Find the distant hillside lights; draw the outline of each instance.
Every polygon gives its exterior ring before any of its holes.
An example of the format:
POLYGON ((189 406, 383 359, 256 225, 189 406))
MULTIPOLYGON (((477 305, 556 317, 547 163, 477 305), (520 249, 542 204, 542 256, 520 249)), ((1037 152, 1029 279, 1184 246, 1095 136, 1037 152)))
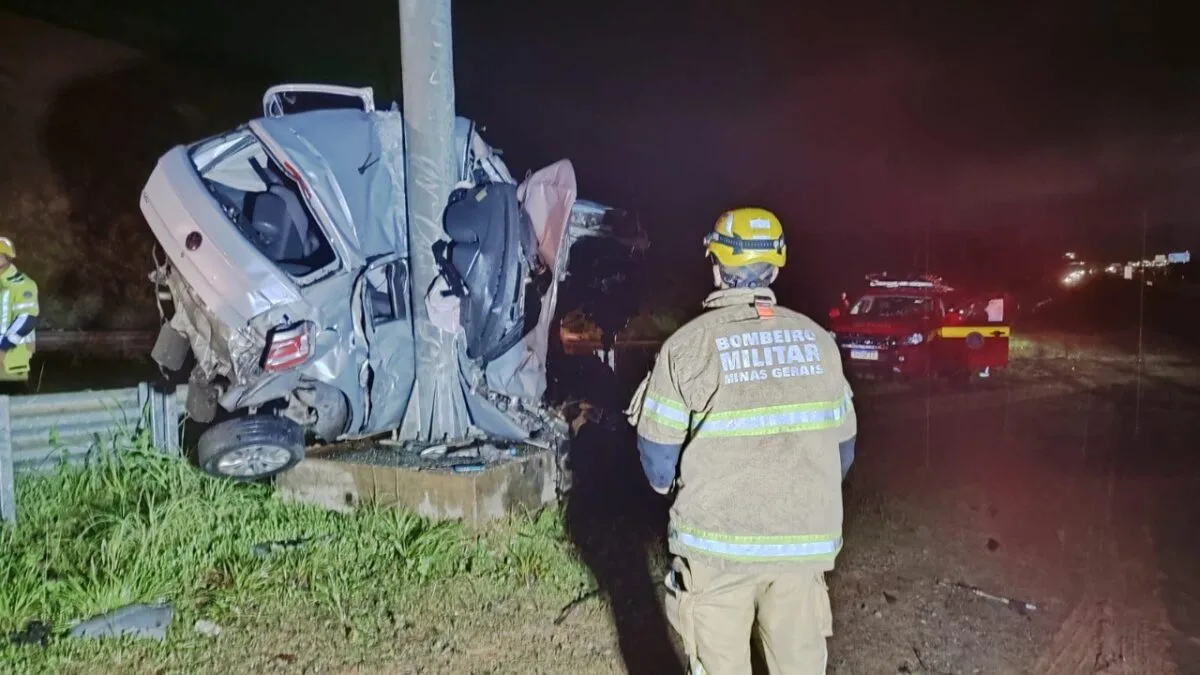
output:
POLYGON ((1112 275, 1119 275, 1128 280, 1132 280, 1136 270, 1143 270, 1147 272, 1164 272, 1172 266, 1189 264, 1191 259, 1189 250, 1164 254, 1157 254, 1151 258, 1123 263, 1110 263, 1105 268, 1105 272, 1112 275))
MULTIPOLYGON (((1157 254, 1150 258, 1122 263, 1118 262, 1109 263, 1104 268, 1104 272, 1111 275, 1119 275, 1131 281, 1134 277, 1135 271, 1140 269, 1149 272, 1166 271, 1170 266, 1188 264, 1191 260, 1190 251, 1182 251, 1163 254, 1157 254)), ((1072 251, 1068 251, 1063 254, 1063 258, 1067 263, 1067 270, 1060 279, 1060 283, 1065 287, 1076 287, 1082 284, 1088 276, 1096 272, 1096 267, 1088 264, 1078 258, 1078 254, 1072 251)))
MULTIPOLYGON (((1126 267, 1139 268, 1163 268, 1171 265, 1190 264, 1190 252, 1186 251, 1163 254, 1158 254, 1151 258, 1145 259, 1138 261, 1130 261, 1124 264, 1126 267)), ((1121 263, 1114 263, 1108 266, 1108 270, 1116 273, 1120 269, 1121 263)))
POLYGON ((1079 286, 1086 282, 1090 276, 1094 275, 1097 271, 1097 266, 1080 259, 1078 255, 1072 251, 1068 251, 1063 254, 1063 259, 1067 261, 1066 268, 1062 276, 1059 281, 1062 286, 1068 288, 1074 288, 1079 286))
POLYGON ((1063 276, 1061 280, 1062 285, 1069 288, 1078 286, 1084 282, 1088 275, 1088 271, 1085 269, 1072 269, 1063 276))

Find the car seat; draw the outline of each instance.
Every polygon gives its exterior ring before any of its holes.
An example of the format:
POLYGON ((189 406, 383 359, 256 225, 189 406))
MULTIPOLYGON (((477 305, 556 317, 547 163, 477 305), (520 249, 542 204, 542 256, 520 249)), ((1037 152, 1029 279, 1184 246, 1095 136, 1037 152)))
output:
POLYGON ((456 193, 444 213, 444 226, 453 243, 449 256, 451 264, 465 283, 467 294, 462 301, 461 320, 466 336, 467 355, 486 364, 512 348, 536 320, 540 305, 526 297, 527 284, 536 254, 536 241, 530 221, 517 197, 516 186, 508 183, 484 183, 456 193))
POLYGON ((312 230, 311 223, 300 199, 293 191, 282 185, 271 185, 266 192, 251 194, 248 215, 252 231, 258 240, 260 249, 268 258, 277 263, 292 262, 301 263, 319 248, 320 240, 312 230))

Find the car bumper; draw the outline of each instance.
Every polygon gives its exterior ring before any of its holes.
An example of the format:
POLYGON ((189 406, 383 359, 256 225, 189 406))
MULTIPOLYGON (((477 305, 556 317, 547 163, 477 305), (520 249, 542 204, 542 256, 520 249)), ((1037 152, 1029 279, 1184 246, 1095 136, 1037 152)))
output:
POLYGON ((863 349, 846 345, 839 345, 844 367, 853 373, 881 375, 920 376, 928 373, 930 362, 928 349, 921 346, 907 346, 887 348, 863 349))

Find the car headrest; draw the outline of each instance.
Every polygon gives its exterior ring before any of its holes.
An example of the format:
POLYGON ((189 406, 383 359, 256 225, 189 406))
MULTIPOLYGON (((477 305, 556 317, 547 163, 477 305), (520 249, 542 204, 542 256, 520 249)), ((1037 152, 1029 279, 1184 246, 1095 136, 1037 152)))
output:
POLYGON ((257 193, 251 204, 251 209, 248 215, 256 230, 259 230, 264 224, 271 231, 276 233, 285 228, 289 218, 287 203, 280 195, 271 192, 257 193))

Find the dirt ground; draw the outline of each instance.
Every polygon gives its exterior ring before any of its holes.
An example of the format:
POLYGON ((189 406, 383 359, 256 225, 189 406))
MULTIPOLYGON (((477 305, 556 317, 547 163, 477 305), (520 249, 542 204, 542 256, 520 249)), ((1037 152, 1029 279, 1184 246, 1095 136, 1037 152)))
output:
POLYGON ((835 672, 1016 673, 1200 673, 1191 581, 1197 552, 1183 543, 1196 514, 1186 495, 1196 487, 1192 438, 1200 423, 1190 414, 1199 401, 1195 365, 1161 355, 1148 359, 1139 378, 1134 358, 1098 347, 1069 359, 1033 355, 1016 363, 1009 380, 970 394, 919 396, 899 394, 864 401, 861 454, 848 503, 848 546, 832 585, 840 629, 832 645, 835 672), (1037 609, 999 602, 963 587, 1032 604, 1037 609))
MULTIPOLYGON (((1129 347, 1129 334, 1093 337, 1062 333, 1041 333, 1014 346, 1015 363, 1004 377, 966 387, 942 383, 860 385, 860 445, 846 496, 846 547, 830 580, 836 618, 829 673, 1200 673, 1199 586, 1193 581, 1200 553, 1189 536, 1200 508, 1190 496, 1200 484, 1193 460, 1194 436, 1200 425, 1191 413, 1200 401, 1200 367, 1173 342, 1156 336, 1143 339, 1141 367, 1129 347)), ((664 630, 644 591, 621 588, 611 595, 620 603, 614 614, 629 672, 664 672, 665 656, 649 655, 664 630), (623 618, 625 604, 642 606, 638 618, 623 618)), ((627 518, 656 513, 650 503, 632 497, 627 518)), ((632 574, 606 570, 606 561, 596 576, 635 585, 632 574)), ((611 484, 594 488, 611 502, 620 488, 611 484)))
MULTIPOLYGON (((1140 373, 1132 356, 1098 339, 1077 340, 1069 353, 1061 351, 1063 336, 1048 336, 1026 349, 1005 378, 967 388, 914 385, 859 388, 860 446, 847 491, 846 547, 830 580, 836 622, 828 672, 839 674, 1183 674, 1200 672, 1200 544, 1194 534, 1200 507, 1194 457, 1200 370, 1192 361, 1160 348, 1148 352, 1140 373)), ((502 593, 481 583, 441 587, 397 599, 372 639, 342 629, 336 617, 305 610, 288 616, 252 609, 216 641, 197 636, 164 652, 127 652, 116 662, 88 658, 62 672, 498 673, 681 673, 675 644, 658 604, 666 503, 643 490, 627 429, 592 422, 579 431, 575 498, 568 507, 569 532, 582 558, 599 581, 601 592, 572 604, 534 584, 519 593, 502 593)))
MULTIPOLYGON (((1193 534, 1200 508, 1193 496, 1200 481, 1193 464, 1200 371, 1193 361, 1161 348, 1150 349, 1139 373, 1135 358, 1104 340, 1055 335, 1031 342, 1005 378, 969 388, 917 385, 860 386, 860 450, 847 492, 846 547, 830 580, 835 616, 829 672, 840 674, 1160 674, 1200 672, 1200 548, 1193 534)), ((657 603, 665 504, 641 490, 635 460, 621 428, 589 423, 580 431, 577 492, 568 510, 572 539, 604 590, 563 612, 563 598, 547 596, 536 587, 501 598, 488 588, 454 588, 397 602, 395 641, 385 647, 357 644, 353 636, 330 635, 315 617, 262 617, 260 638, 231 641, 216 657, 220 664, 237 655, 253 672, 428 673, 680 673, 675 644, 657 603)))

